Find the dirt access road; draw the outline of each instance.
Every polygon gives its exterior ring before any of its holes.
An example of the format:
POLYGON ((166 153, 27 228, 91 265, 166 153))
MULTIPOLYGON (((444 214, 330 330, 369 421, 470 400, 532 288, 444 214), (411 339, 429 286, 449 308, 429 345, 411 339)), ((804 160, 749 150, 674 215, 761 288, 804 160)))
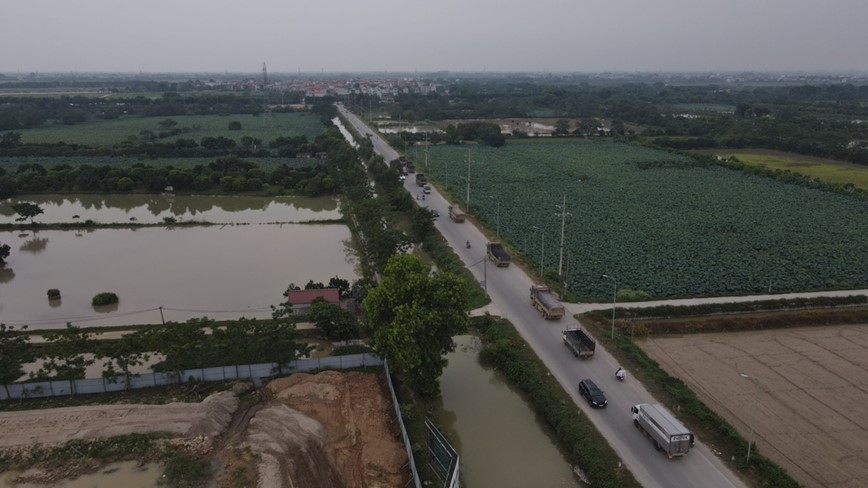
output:
POLYGON ((274 380, 259 391, 262 401, 252 406, 243 406, 236 396, 229 391, 213 394, 201 403, 173 403, 165 405, 108 405, 9 412, 0 412, 0 449, 22 449, 36 444, 57 445, 70 440, 102 438, 131 433, 170 432, 180 439, 191 439, 198 452, 212 455, 222 467, 218 480, 239 472, 250 472, 259 487, 351 487, 396 488, 405 486, 409 480, 406 450, 397 437, 391 400, 379 376, 371 373, 326 371, 315 375, 301 373, 274 380), (243 453, 248 449, 260 460, 243 453))
POLYGON ((733 333, 703 334, 651 339, 639 342, 642 348, 670 374, 683 380, 704 402, 729 421, 747 439, 754 426, 754 441, 761 452, 788 471, 795 479, 806 487, 857 488, 868 486, 868 431, 865 420, 868 416, 868 324, 733 333))

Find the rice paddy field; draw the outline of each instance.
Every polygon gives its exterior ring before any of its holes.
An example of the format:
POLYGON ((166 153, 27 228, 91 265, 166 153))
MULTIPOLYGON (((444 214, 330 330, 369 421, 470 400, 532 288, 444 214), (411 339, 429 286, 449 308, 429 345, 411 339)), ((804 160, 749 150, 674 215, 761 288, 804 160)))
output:
POLYGON ((565 197, 568 215, 564 229, 564 267, 569 290, 583 300, 611 299, 614 281, 602 277, 603 273, 616 279, 618 289, 642 290, 654 297, 717 295, 860 287, 868 287, 868 249, 863 238, 868 234, 868 201, 833 193, 783 183, 708 164, 658 150, 609 141, 541 140, 513 142, 501 148, 438 145, 430 148, 428 168, 422 162, 416 168, 431 175, 458 202, 465 205, 470 154, 470 196, 473 211, 533 265, 557 272, 561 231, 561 205, 565 197))
POLYGON ((157 139, 161 142, 172 142, 179 138, 199 140, 204 137, 224 136, 239 142, 242 137, 247 136, 257 138, 266 143, 280 136, 291 136, 304 135, 311 141, 321 132, 321 124, 318 116, 305 113, 273 113, 255 116, 248 114, 175 116, 121 118, 113 120, 92 120, 85 123, 74 125, 55 124, 34 129, 20 130, 22 143, 54 143, 61 142, 91 146, 102 146, 111 147, 119 145, 132 136, 139 137, 142 131, 151 131, 155 134, 166 130, 158 124, 168 118, 177 122, 176 128, 189 129, 183 133, 175 136, 157 139), (228 131, 228 124, 233 121, 238 121, 243 126, 241 130, 228 131))
POLYGON ((722 149, 716 150, 696 151, 702 153, 720 155, 724 157, 734 156, 740 161, 746 164, 772 169, 787 170, 814 178, 818 178, 824 181, 843 184, 851 183, 856 187, 868 191, 868 167, 851 163, 778 151, 755 149, 722 149))

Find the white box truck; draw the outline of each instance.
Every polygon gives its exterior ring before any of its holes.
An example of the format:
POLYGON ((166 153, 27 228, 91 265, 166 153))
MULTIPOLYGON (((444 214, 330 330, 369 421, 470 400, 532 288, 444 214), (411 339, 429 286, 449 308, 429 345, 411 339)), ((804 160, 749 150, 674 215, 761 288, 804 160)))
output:
POLYGON ((694 444, 694 435, 663 406, 658 404, 638 404, 631 408, 634 425, 653 441, 655 449, 666 453, 669 458, 686 454, 694 444))

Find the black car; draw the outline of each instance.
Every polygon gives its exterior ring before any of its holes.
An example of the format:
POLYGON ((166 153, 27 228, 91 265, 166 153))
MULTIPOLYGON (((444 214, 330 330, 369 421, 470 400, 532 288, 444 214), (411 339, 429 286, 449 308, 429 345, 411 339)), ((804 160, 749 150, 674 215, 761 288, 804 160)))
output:
POLYGON ((595 408, 604 408, 607 404, 607 399, 603 393, 591 379, 584 379, 579 382, 578 388, 580 395, 586 398, 590 405, 595 408))

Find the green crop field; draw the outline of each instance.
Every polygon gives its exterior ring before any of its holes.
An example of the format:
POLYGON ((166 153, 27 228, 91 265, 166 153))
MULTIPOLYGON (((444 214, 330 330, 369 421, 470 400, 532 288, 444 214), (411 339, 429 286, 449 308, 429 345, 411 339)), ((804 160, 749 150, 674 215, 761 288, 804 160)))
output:
POLYGON ((722 149, 718 150, 696 151, 708 154, 718 154, 725 157, 734 156, 740 161, 746 164, 773 169, 787 170, 832 183, 839 183, 844 184, 851 183, 856 187, 868 191, 868 166, 861 165, 828 159, 770 150, 734 149, 722 149))
MULTIPOLYGON (((470 193, 473 210, 495 231, 499 220, 500 235, 538 267, 541 260, 549 271, 558 267, 561 220, 558 207, 566 194, 567 212, 564 258, 569 290, 582 298, 605 299, 611 297, 613 282, 600 276, 605 273, 616 278, 618 289, 642 290, 656 297, 732 294, 815 289, 868 286, 868 202, 843 195, 789 185, 647 148, 606 141, 544 141, 512 142, 499 149, 481 146, 471 148, 470 193)), ((420 172, 429 172, 442 187, 446 185, 456 201, 465 201, 468 167, 468 147, 439 145, 430 148, 428 169, 417 163, 420 172)))
POLYGON ((160 127, 159 122, 169 118, 177 122, 177 128, 190 128, 189 132, 158 140, 162 142, 172 142, 179 138, 199 140, 204 137, 224 136, 239 142, 242 136, 256 137, 266 143, 280 136, 290 136, 305 135, 311 141, 321 132, 321 124, 318 116, 305 113, 274 113, 270 115, 263 114, 258 116, 246 114, 225 115, 209 115, 123 118, 114 120, 92 120, 85 123, 74 125, 57 124, 35 129, 21 130, 23 143, 52 143, 63 142, 94 146, 117 146, 132 136, 140 137, 141 131, 151 131, 155 134, 167 130, 160 127), (243 126, 241 130, 229 131, 227 127, 231 121, 238 121, 243 126))

